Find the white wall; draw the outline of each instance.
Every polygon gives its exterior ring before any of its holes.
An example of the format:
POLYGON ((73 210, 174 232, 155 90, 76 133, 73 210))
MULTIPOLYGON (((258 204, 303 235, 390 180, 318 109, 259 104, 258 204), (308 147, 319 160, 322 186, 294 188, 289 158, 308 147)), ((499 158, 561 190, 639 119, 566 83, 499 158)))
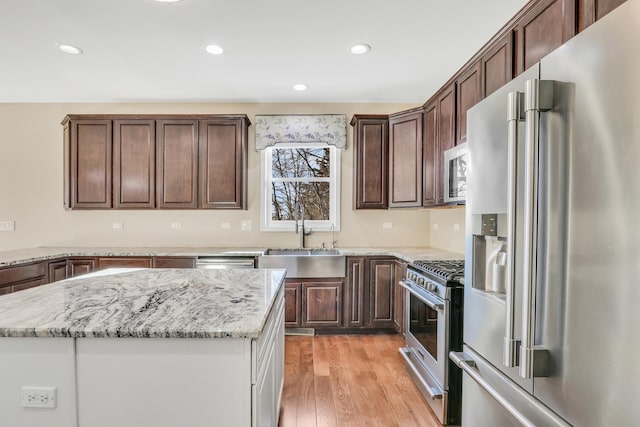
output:
MULTIPOLYGON (((64 211, 63 206, 63 130, 60 123, 66 114, 132 114, 245 113, 255 122, 255 114, 346 114, 349 121, 354 113, 384 114, 414 107, 408 104, 0 104, 0 220, 15 220, 16 232, 0 232, 0 251, 41 246, 223 246, 296 247, 299 239, 292 233, 264 233, 259 231, 259 200, 260 178, 259 155, 254 149, 254 126, 249 127, 248 190, 248 210, 242 211, 107 211, 64 211), (242 220, 251 220, 253 231, 239 231, 242 220), (169 227, 172 222, 182 222, 182 229, 174 230, 169 227), (112 230, 113 222, 124 223, 123 230, 112 230), (231 222, 231 230, 221 229, 221 222, 231 222)), ((342 229, 337 235, 337 247, 425 247, 430 243, 429 219, 431 211, 418 209, 375 211, 353 210, 353 155, 352 128, 348 125, 348 148, 342 155, 341 221, 342 229), (394 228, 382 229, 382 222, 391 222, 394 228)), ((318 233, 311 234, 308 241, 311 246, 320 246, 322 242, 331 243, 331 233, 318 233)), ((432 245, 458 247, 450 242, 451 238, 431 239, 432 245)))
POLYGON ((455 208, 446 208, 430 210, 429 241, 429 246, 462 254, 464 253, 465 217, 465 207, 457 207, 455 208))

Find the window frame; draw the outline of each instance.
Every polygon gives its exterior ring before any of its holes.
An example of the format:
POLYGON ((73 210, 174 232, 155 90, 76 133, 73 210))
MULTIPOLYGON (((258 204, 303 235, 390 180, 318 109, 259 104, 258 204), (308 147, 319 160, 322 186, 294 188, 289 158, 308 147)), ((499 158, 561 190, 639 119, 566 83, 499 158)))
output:
MULTIPOLYGON (((260 227, 261 231, 280 232, 295 232, 295 220, 276 221, 272 219, 272 189, 271 184, 273 180, 272 169, 272 154, 274 149, 291 148, 329 148, 330 168, 329 166, 330 176, 325 182, 329 182, 330 199, 329 204, 329 220, 305 220, 305 229, 315 231, 340 231, 340 188, 341 150, 335 146, 321 142, 315 143, 279 143, 261 150, 261 193, 260 212, 261 222, 260 227)), ((297 178, 290 180, 276 179, 280 181, 295 181, 299 182, 324 181, 324 179, 302 178, 297 178)))

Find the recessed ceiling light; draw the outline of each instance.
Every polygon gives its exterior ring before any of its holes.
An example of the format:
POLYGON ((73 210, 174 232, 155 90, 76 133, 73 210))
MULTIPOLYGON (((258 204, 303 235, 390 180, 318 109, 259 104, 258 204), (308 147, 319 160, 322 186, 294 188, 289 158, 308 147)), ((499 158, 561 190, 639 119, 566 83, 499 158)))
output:
POLYGON ((293 87, 294 90, 299 91, 303 91, 307 89, 308 87, 308 85, 304 84, 295 84, 293 87))
POLYGON ((206 51, 211 54, 215 55, 219 55, 223 53, 225 51, 224 50, 221 46, 217 45, 209 45, 207 46, 206 47, 206 51))
POLYGON ((352 54, 359 55, 368 53, 371 49, 371 47, 367 44, 362 43, 358 43, 350 47, 350 51, 352 54))
POLYGON ((79 48, 75 46, 67 44, 57 44, 58 49, 65 53, 75 55, 81 54, 83 53, 82 49, 79 48))

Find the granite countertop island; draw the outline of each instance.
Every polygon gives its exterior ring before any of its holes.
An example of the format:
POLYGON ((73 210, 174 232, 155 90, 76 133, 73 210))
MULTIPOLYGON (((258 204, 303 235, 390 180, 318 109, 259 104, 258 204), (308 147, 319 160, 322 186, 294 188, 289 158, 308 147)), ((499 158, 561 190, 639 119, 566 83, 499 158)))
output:
POLYGON ((278 269, 109 269, 0 297, 0 425, 14 426, 23 425, 55 427, 136 427, 144 424, 158 427, 227 425, 252 427, 277 425, 284 374, 284 270, 278 269))
POLYGON ((258 338, 284 279, 285 270, 238 269, 218 270, 184 269, 109 269, 0 297, 0 337, 70 337, 211 338, 229 337, 240 338, 258 338))

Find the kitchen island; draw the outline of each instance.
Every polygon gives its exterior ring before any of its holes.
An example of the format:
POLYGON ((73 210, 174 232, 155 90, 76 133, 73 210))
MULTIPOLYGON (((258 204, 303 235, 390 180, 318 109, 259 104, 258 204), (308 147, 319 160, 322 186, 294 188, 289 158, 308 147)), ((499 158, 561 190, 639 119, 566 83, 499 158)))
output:
POLYGON ((103 271, 0 297, 0 426, 131 426, 150 425, 157 426, 277 425, 284 361, 283 286, 284 270, 260 270, 114 269, 103 271), (54 408, 32 408, 34 392, 23 387, 55 388, 54 408))

